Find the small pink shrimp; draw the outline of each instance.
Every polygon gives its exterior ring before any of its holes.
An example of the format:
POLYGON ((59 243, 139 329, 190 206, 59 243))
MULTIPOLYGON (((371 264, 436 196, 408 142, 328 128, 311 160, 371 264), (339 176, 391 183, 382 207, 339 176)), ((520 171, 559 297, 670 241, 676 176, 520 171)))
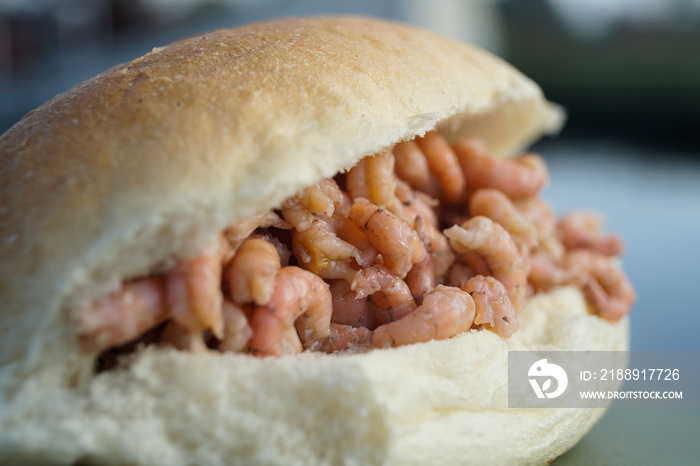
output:
POLYGON ((486 277, 482 275, 477 275, 469 280, 461 286, 461 289, 466 292, 474 299, 476 314, 474 321, 474 325, 484 325, 495 333, 505 338, 508 338, 519 329, 517 313, 510 301, 506 288, 499 281, 492 277, 486 277))
POLYGON ((250 353, 262 356, 284 354, 285 331, 294 326, 305 348, 310 347, 313 343, 329 336, 332 311, 332 298, 328 286, 319 276, 295 266, 281 268, 276 276, 274 290, 270 301, 264 306, 260 306, 255 309, 250 322, 253 334, 249 342, 250 353))
POLYGON ((514 199, 535 195, 543 188, 549 178, 545 163, 542 158, 534 154, 527 154, 517 159, 506 161, 500 161, 488 155, 482 145, 477 141, 466 139, 457 142, 452 146, 460 164, 468 185, 473 188, 480 188, 493 187, 506 194, 509 198, 514 199))
POLYGON ((422 304, 414 311, 399 320, 377 327, 374 332, 373 339, 373 346, 379 348, 399 346, 436 339, 446 339, 462 333, 470 328, 474 320, 475 310, 474 302, 470 295, 457 288, 440 285, 425 295, 422 304))
POLYGON ((273 227, 283 229, 290 229, 291 225, 280 218, 277 214, 272 211, 267 211, 260 214, 252 216, 234 226, 227 228, 224 234, 234 252, 240 245, 246 239, 258 228, 262 228, 273 227))
POLYGON ((410 224, 415 230, 431 257, 434 277, 442 277, 448 270, 456 258, 446 237, 438 229, 438 219, 434 208, 439 202, 420 192, 414 191, 403 181, 397 180, 397 195, 405 207, 404 212, 414 219, 410 224))
POLYGON ((459 288, 471 278, 477 275, 470 267, 465 264, 461 262, 455 262, 450 268, 447 274, 446 280, 445 284, 449 286, 458 287, 459 288))
POLYGON ((514 309, 519 310, 524 301, 527 288, 527 264, 511 237, 505 229, 488 218, 481 216, 474 216, 460 226, 455 225, 444 232, 449 239, 454 251, 461 255, 461 261, 465 263, 478 274, 492 276, 501 282, 506 288, 514 309))
MULTIPOLYGON (((431 254, 434 270, 434 276, 443 278, 457 258, 450 248, 439 248, 429 253, 431 254)), ((443 234, 441 238, 445 238, 443 234)), ((449 245, 449 242, 445 242, 449 245)), ((435 242, 432 243, 434 246, 435 242)))
POLYGON ((556 232, 556 220, 553 208, 547 201, 538 196, 532 196, 523 198, 513 201, 515 208, 536 228, 538 243, 536 249, 537 253, 543 253, 553 260, 558 262, 562 260, 565 252, 565 248, 557 237, 556 232))
POLYGON ((546 236, 555 232, 556 222, 555 214, 552 205, 540 196, 530 196, 513 200, 513 204, 516 208, 537 230, 538 236, 546 236))
POLYGON ((390 150, 370 156, 365 157, 355 166, 347 172, 347 190, 352 199, 363 198, 367 199, 374 204, 384 208, 391 208, 397 201, 395 194, 394 167, 394 157, 390 150))
POLYGON ((439 198, 449 204, 454 204, 462 200, 466 190, 467 183, 464 175, 460 169, 460 165, 455 154, 445 139, 437 131, 430 131, 422 137, 417 137, 415 141, 425 155, 430 171, 435 174, 438 180, 440 188, 440 193, 439 198))
POLYGON ((349 218, 365 235, 372 246, 381 254, 385 265, 400 277, 405 277, 413 264, 422 261, 427 253, 416 232, 408 225, 396 216, 384 209, 379 208, 365 199, 359 197, 354 203, 349 213, 349 218))
POLYGON ((358 271, 352 283, 351 288, 356 294, 358 300, 368 296, 376 306, 375 317, 376 323, 380 325, 399 319, 416 309, 416 305, 408 285, 400 278, 395 275, 386 267, 375 265, 358 271))
POLYGON ((478 190, 471 195, 469 201, 469 211, 472 216, 485 216, 504 227, 514 240, 520 251, 526 254, 536 245, 538 241, 536 229, 517 209, 508 197, 499 191, 493 188, 485 188, 478 190))
POLYGON ((166 275, 166 289, 168 306, 174 320, 194 334, 202 333, 205 329, 210 329, 214 335, 221 338, 223 330, 222 305, 223 295, 221 288, 222 264, 223 256, 226 252, 222 241, 218 241, 209 245, 201 255, 191 260, 183 260, 177 263, 166 275))
MULTIPOLYGON (((407 216, 413 218, 420 216, 426 221, 435 226, 438 226, 438 219, 434 209, 440 202, 420 191, 415 191, 405 182, 397 178, 396 181, 396 195, 399 200, 404 206, 404 210, 407 216)), ((413 226, 415 222, 406 222, 413 226)))
POLYGON ((411 217, 405 213, 403 205, 396 195, 396 177, 394 173, 394 157, 391 151, 385 151, 373 156, 364 157, 357 165, 347 172, 346 183, 348 192, 353 200, 360 198, 366 199, 379 207, 387 210, 409 224, 411 224, 411 217))
POLYGON ((425 293, 433 289, 436 285, 436 279, 433 264, 433 258, 429 253, 424 260, 414 265, 407 274, 405 281, 415 301, 419 301, 425 293))
POLYGON ((582 288, 587 301, 597 315, 611 322, 616 322, 629 312, 636 299, 636 293, 633 286, 619 265, 614 257, 607 257, 588 250, 576 250, 569 253, 566 259, 566 266, 568 270, 582 288))
POLYGON ((354 257, 360 267, 367 267, 373 263, 377 257, 378 253, 376 249, 371 244, 362 231, 348 218, 343 218, 339 219, 335 219, 334 227, 338 237, 356 248, 358 252, 354 257))
POLYGON ((396 144, 392 150, 395 157, 395 168, 396 174, 414 188, 426 193, 431 196, 437 196, 439 191, 439 184, 430 170, 424 153, 415 141, 412 140, 396 144))
POLYGON ((423 217, 419 215, 416 219, 416 231, 425 247, 431 258, 434 277, 442 277, 449 269, 456 259, 455 255, 446 236, 442 233, 431 223, 423 221, 423 217))
POLYGON ((184 351, 195 353, 201 353, 207 351, 207 347, 202 333, 193 333, 187 328, 181 325, 177 321, 171 319, 166 324, 160 335, 159 343, 184 351))
POLYGON ((342 278, 348 281, 352 280, 356 271, 353 260, 360 262, 364 257, 357 248, 338 237, 330 220, 324 216, 315 219, 305 231, 293 231, 292 242, 294 254, 302 267, 326 279, 342 278))
POLYGON ((222 310, 224 322, 223 337, 219 345, 220 350, 226 352, 242 352, 246 350, 250 339, 253 333, 248 321, 246 313, 244 309, 229 300, 225 299, 223 303, 223 308, 222 310))
POLYGON ((330 218, 335 214, 341 217, 347 216, 347 213, 350 207, 350 201, 346 194, 341 191, 336 182, 332 179, 326 179, 318 183, 302 190, 287 200, 281 208, 281 212, 286 221, 294 227, 297 231, 301 232, 310 228, 317 215, 325 215, 330 218))
POLYGON ((254 238, 246 241, 242 244, 224 271, 224 278, 228 282, 233 300, 237 304, 252 302, 258 305, 263 305, 268 302, 272 293, 276 274, 281 267, 280 257, 274 245, 262 239, 254 238))
POLYGON ((398 200, 405 205, 409 203, 415 196, 415 192, 409 183, 408 183, 397 176, 394 177, 395 188, 394 192, 398 200))
MULTIPOLYGON (((315 212, 318 213, 326 213, 326 215, 331 216, 347 217, 348 212, 351 206, 352 202, 348 194, 341 190, 337 183, 334 179, 331 178, 325 179, 316 184, 316 190, 322 195, 316 194, 316 196, 325 203, 327 199, 331 201, 333 206, 333 211, 329 212, 327 208, 325 212, 315 212)), ((313 210, 320 210, 315 207, 318 203, 318 201, 314 202, 310 202, 309 207, 313 210)))
POLYGON ((371 346, 372 342, 372 331, 365 327, 357 327, 335 323, 331 323, 330 334, 326 339, 319 341, 313 349, 329 353, 344 351, 354 351, 365 349, 371 346))
POLYGON ((541 251, 536 251, 530 255, 529 261, 530 267, 528 278, 528 283, 535 292, 540 291, 547 291, 564 284, 570 281, 570 274, 565 271, 557 260, 545 252, 541 251))
POLYGON ((333 304, 332 322, 338 324, 349 325, 355 327, 360 327, 375 328, 374 306, 367 304, 367 296, 359 298, 348 282, 344 280, 331 280, 330 285, 330 291, 332 296, 333 304))
POLYGON ((284 330, 282 337, 282 354, 297 354, 302 352, 304 348, 303 346, 296 328, 294 326, 290 326, 284 330))
POLYGON ((290 260, 292 253, 287 244, 288 242, 291 246, 291 236, 287 239, 282 236, 288 233, 291 234, 289 230, 273 232, 272 230, 263 230, 263 231, 254 233, 249 236, 248 239, 258 239, 263 240, 273 245, 277 252, 282 267, 289 265, 290 260), (281 237, 285 240, 283 241, 280 237, 281 237))
POLYGON ((624 253, 624 244, 622 239, 616 235, 602 236, 602 219, 599 215, 588 212, 570 212, 562 217, 557 226, 558 231, 565 247, 570 250, 577 249, 586 249, 594 251, 607 256, 615 256, 624 253))
POLYGON ((81 311, 77 317, 77 332, 81 347, 85 351, 101 351, 111 347, 123 344, 137 337, 150 328, 163 322, 170 316, 166 305, 164 281, 161 277, 152 277, 125 282, 120 290, 98 299, 81 311))

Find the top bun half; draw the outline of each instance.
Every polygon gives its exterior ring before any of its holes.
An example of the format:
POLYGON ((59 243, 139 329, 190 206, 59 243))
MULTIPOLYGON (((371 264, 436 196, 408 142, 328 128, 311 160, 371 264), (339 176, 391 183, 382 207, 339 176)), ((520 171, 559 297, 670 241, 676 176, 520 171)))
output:
POLYGON ((236 29, 214 31, 165 46, 131 62, 114 67, 60 95, 25 116, 0 138, 0 295, 2 299, 0 334, 0 376, 16 369, 27 375, 42 366, 62 367, 82 359, 69 322, 77 303, 116 287, 121 280, 151 272, 176 257, 193 255, 200 238, 211 236, 246 217, 276 206, 300 189, 351 166, 364 157, 438 127, 448 139, 477 134, 496 157, 510 156, 544 134, 558 130, 564 118, 560 109, 546 101, 539 87, 505 62, 481 50, 408 26, 361 17, 327 17, 270 21, 236 29))

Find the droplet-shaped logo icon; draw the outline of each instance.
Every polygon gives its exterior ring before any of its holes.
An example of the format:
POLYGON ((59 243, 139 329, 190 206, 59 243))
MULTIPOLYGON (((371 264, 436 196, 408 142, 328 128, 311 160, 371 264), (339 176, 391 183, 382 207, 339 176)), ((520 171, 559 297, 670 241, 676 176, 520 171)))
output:
POLYGON ((566 373, 562 367, 553 363, 548 363, 546 358, 536 361, 529 369, 528 376, 533 377, 528 379, 537 397, 541 399, 545 398, 555 398, 561 395, 565 390, 568 384, 568 378, 566 373), (552 380, 556 380, 557 384, 554 390, 550 391, 552 384, 552 380), (538 379, 542 379, 546 377, 540 386, 538 379))

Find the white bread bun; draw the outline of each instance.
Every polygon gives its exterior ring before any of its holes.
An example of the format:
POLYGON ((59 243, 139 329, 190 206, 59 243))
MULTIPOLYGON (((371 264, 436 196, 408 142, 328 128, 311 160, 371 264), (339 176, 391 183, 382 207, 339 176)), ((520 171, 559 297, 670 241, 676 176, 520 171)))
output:
POLYGON ((621 350, 627 346, 627 319, 613 325, 589 314, 579 291, 570 287, 533 298, 520 313, 521 330, 508 341, 487 332, 471 332, 452 339, 351 355, 304 354, 288 357, 258 359, 244 355, 196 354, 151 348, 136 354, 125 368, 94 375, 95 355, 81 351, 74 331, 77 305, 117 287, 123 279, 145 275, 177 257, 193 256, 204 239, 255 213, 274 207, 298 190, 355 164, 359 159, 437 127, 447 137, 480 136, 495 156, 508 156, 562 124, 562 112, 545 100, 537 86, 504 62, 484 52, 408 26, 364 18, 334 17, 275 21, 189 38, 112 69, 54 98, 22 119, 0 138, 0 295, 2 299, 0 338, 0 462, 149 464, 470 462, 475 463, 542 463, 559 455, 579 439, 603 411, 597 410, 515 410, 506 408, 507 354, 508 349, 621 350))

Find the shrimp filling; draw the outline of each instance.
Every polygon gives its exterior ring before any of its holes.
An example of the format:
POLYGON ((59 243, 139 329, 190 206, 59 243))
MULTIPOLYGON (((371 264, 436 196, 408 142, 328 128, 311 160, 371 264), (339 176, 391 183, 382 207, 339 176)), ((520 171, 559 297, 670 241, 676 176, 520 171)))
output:
POLYGON ((566 284, 580 285, 592 313, 613 322, 627 314, 635 300, 635 291, 619 265, 618 257, 624 250, 620 237, 603 234, 600 218, 589 213, 573 212, 557 221, 550 206, 538 195, 549 178, 543 158, 529 153, 513 160, 500 161, 490 156, 476 140, 462 140, 450 145, 437 131, 397 145, 390 150, 362 159, 355 167, 300 191, 276 210, 267 211, 228 228, 194 259, 181 260, 165 273, 124 281, 121 289, 86 306, 77 316, 77 334, 83 350, 101 352, 100 362, 143 344, 162 344, 189 351, 221 350, 268 357, 305 351, 360 351, 449 338, 471 329, 493 332, 507 339, 518 330, 518 311, 529 296, 566 284))

